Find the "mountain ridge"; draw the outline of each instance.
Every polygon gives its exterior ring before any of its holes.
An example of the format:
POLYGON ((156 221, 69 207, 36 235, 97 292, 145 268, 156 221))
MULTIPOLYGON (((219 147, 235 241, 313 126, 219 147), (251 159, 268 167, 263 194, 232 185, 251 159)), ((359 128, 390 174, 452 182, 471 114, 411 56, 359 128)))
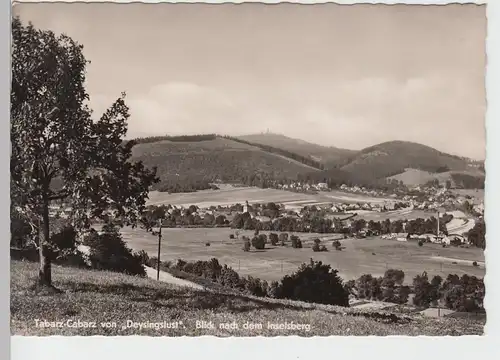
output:
MULTIPOLYGON (((405 173, 409 169, 414 169, 432 174, 441 174, 446 172, 462 174, 459 182, 469 182, 474 177, 474 185, 484 174, 484 166, 480 163, 472 163, 470 159, 442 152, 429 146, 413 142, 398 140, 383 142, 357 151, 319 145, 277 134, 253 134, 236 137, 216 134, 200 134, 202 135, 162 136, 135 139, 133 159, 143 160, 146 166, 156 166, 160 168, 160 177, 163 182, 191 182, 195 179, 206 182, 223 181, 243 181, 249 185, 265 186, 266 181, 281 179, 305 179, 319 181, 329 181, 337 184, 342 182, 367 185, 385 182, 397 175, 405 173)), ((400 178, 409 179, 409 175, 400 178)), ((415 181, 410 178, 409 184, 415 181)))

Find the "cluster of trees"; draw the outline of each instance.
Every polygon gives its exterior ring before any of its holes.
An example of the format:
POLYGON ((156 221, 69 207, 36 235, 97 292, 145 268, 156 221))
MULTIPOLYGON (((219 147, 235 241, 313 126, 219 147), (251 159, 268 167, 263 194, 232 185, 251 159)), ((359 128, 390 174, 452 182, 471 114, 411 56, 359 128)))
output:
MULTIPOLYGON (((146 276, 146 271, 144 266, 149 260, 147 253, 143 251, 135 252, 128 247, 122 237, 117 226, 110 224, 105 224, 100 234, 92 228, 84 237, 80 243, 88 247, 88 253, 78 250, 77 232, 67 221, 59 219, 52 219, 50 245, 46 250, 46 255, 49 261, 59 265, 89 269, 102 270, 123 273, 135 276, 146 276)), ((13 249, 12 253, 14 259, 33 261, 38 261, 39 257, 36 248, 32 246, 28 246, 21 249, 13 249)))
POLYGON ((450 274, 444 281, 438 274, 429 281, 427 273, 416 276, 413 280, 413 286, 414 296, 413 301, 414 305, 421 307, 436 306, 438 303, 449 309, 462 312, 478 312, 484 310, 483 302, 485 293, 485 288, 483 279, 465 274, 460 277, 455 274, 450 274))
MULTIPOLYGON (((408 221, 406 225, 406 232, 411 235, 412 234, 418 235, 429 234, 433 234, 437 235, 437 219, 434 217, 430 217, 432 218, 424 219, 420 218, 408 221)), ((446 226, 447 222, 451 221, 452 215, 450 215, 445 218, 440 218, 439 226, 439 230, 446 235, 448 234, 446 226)))
POLYGON ((173 227, 192 226, 204 227, 229 226, 230 223, 224 215, 220 214, 216 216, 207 212, 203 217, 197 214, 198 208, 197 206, 193 205, 183 209, 175 208, 169 205, 159 205, 161 206, 151 205, 146 207, 142 213, 140 220, 141 223, 148 231, 159 225, 159 221, 161 221, 163 227, 169 228, 173 227))
POLYGON ((461 173, 451 173, 451 176, 455 184, 455 187, 461 189, 484 189, 485 185, 485 176, 474 176, 469 174, 461 173))
MULTIPOLYGON (((304 232, 327 233, 340 233, 353 235, 365 230, 368 236, 373 235, 408 232, 415 235, 430 234, 436 234, 437 224, 437 219, 433 217, 426 219, 419 218, 406 222, 406 229, 404 220, 399 220, 391 221, 388 219, 382 221, 366 220, 361 218, 352 220, 350 225, 346 225, 341 219, 337 218, 332 219, 323 217, 313 213, 310 213, 300 218, 294 217, 280 217, 270 221, 260 221, 259 219, 253 218, 248 214, 236 214, 231 223, 232 228, 248 230, 256 230, 287 232, 304 232)), ((451 220, 451 214, 440 218, 440 232, 447 234, 446 224, 451 220)))
MULTIPOLYGON (((187 262, 179 259, 171 268, 195 275, 226 287, 256 296, 296 300, 307 302, 336 305, 349 307, 348 293, 341 278, 338 275, 338 271, 325 264, 311 260, 309 264, 302 264, 295 273, 283 277, 280 282, 274 281, 269 284, 267 281, 249 276, 245 277, 241 276, 230 267, 220 265, 217 259, 214 258, 208 261, 187 262)), ((163 267, 167 272, 170 267, 163 267)), ((155 266, 155 261, 150 264, 155 266)))
MULTIPOLYGON (((265 245, 269 243, 273 246, 286 246, 288 241, 289 237, 287 233, 280 233, 279 235, 275 233, 270 233, 269 236, 264 234, 260 234, 257 229, 254 236, 250 241, 250 238, 246 236, 242 236, 243 244, 243 250, 247 252, 253 247, 257 250, 265 249, 265 245)), ((290 236, 290 241, 292 248, 302 248, 302 242, 298 236, 294 235, 290 236)), ((234 239, 234 234, 231 234, 229 238, 234 239)))
MULTIPOLYGON (((312 260, 307 264, 303 263, 295 273, 283 277, 280 281, 268 282, 251 276, 243 277, 227 265, 221 266, 216 258, 206 261, 187 262, 180 259, 173 267, 168 263, 163 263, 159 265, 167 271, 171 268, 192 274, 230 288, 257 296, 261 296, 343 306, 349 306, 349 295, 362 299, 375 300, 403 304, 408 302, 410 294, 413 294, 412 304, 420 308, 426 308, 430 306, 436 306, 439 302, 442 306, 456 311, 479 312, 484 310, 483 303, 485 291, 483 280, 472 276, 464 275, 460 277, 456 275, 449 275, 444 281, 440 276, 435 276, 429 281, 426 272, 414 278, 411 286, 404 285, 405 274, 402 270, 392 269, 387 270, 383 276, 378 278, 368 274, 362 275, 358 279, 345 282, 338 276, 338 272, 328 265, 312 260)), ((157 266, 154 260, 150 266, 157 266)))
POLYGON ((346 283, 346 286, 350 294, 354 295, 356 298, 361 299, 375 300, 395 303, 400 304, 405 304, 408 300, 409 295, 411 291, 410 287, 403 285, 405 275, 403 271, 394 269, 388 269, 385 273, 383 277, 376 278, 369 274, 365 274, 361 276, 356 280, 351 280, 346 283))
POLYGON ((315 252, 327 252, 328 250, 325 245, 322 245, 320 239, 316 238, 315 240, 314 238, 312 249, 315 252))
POLYGON ((467 234, 467 238, 469 243, 479 248, 485 249, 486 245, 486 226, 484 220, 483 220, 476 222, 474 226, 467 234))
POLYGON ((126 244, 118 230, 114 225, 108 224, 103 227, 101 235, 95 231, 91 231, 89 235, 85 237, 83 244, 89 247, 90 251, 88 255, 88 262, 91 268, 96 269, 124 273, 129 275, 146 276, 146 273, 144 265, 148 262, 149 258, 146 252, 142 251, 138 252, 133 252, 126 244))
POLYGON ((385 272, 383 277, 376 278, 369 274, 363 275, 356 280, 351 280, 345 283, 350 294, 359 299, 365 299, 389 302, 400 304, 408 303, 409 295, 413 293, 412 304, 420 308, 426 308, 440 305, 452 310, 470 312, 474 311, 478 312, 484 310, 483 303, 485 291, 483 280, 474 276, 464 275, 460 277, 454 274, 450 274, 444 281, 439 275, 434 276, 430 281, 426 272, 414 277, 411 286, 403 285, 405 275, 402 270, 390 269, 385 272))

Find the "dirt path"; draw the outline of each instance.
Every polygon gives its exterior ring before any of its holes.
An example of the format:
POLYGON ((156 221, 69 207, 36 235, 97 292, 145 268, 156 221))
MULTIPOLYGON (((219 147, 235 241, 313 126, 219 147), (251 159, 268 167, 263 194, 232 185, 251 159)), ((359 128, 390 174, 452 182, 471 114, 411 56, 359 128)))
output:
MULTIPOLYGON (((185 287, 190 287, 199 290, 204 290, 204 287, 198 284, 182 279, 177 278, 170 274, 166 272, 160 270, 159 281, 164 282, 175 285, 185 287)), ((147 276, 152 279, 157 280, 157 270, 151 267, 145 266, 147 276)))

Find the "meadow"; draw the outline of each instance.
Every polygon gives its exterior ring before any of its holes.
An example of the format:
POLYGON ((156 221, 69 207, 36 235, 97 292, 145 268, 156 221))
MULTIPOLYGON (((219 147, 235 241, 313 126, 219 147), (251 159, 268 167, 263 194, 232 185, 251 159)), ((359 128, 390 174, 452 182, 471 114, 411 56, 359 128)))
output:
MULTIPOLYGON (((216 257, 221 264, 226 264, 241 274, 254 276, 268 281, 279 280, 285 275, 294 272, 303 263, 312 259, 326 263, 339 270, 340 276, 346 280, 357 278, 363 274, 370 274, 381 277, 388 268, 402 269, 406 275, 405 282, 411 282, 413 277, 425 271, 431 276, 438 275, 445 277, 449 274, 466 274, 483 277, 485 273, 483 250, 476 248, 467 248, 443 247, 437 244, 426 243, 421 248, 415 241, 405 242, 384 239, 380 237, 340 240, 344 249, 340 251, 335 250, 331 244, 332 240, 340 238, 338 234, 297 233, 303 244, 303 249, 293 249, 289 242, 286 247, 266 245, 266 249, 243 252, 242 235, 253 237, 253 231, 239 231, 239 239, 230 239, 229 234, 235 234, 235 229, 225 228, 170 228, 162 230, 161 261, 190 260, 208 260, 216 257), (314 238, 320 238, 329 250, 328 252, 313 252, 311 248, 314 238), (472 266, 473 261, 478 262, 479 267, 472 266)), ((122 233, 124 239, 133 250, 145 250, 151 256, 157 256, 158 238, 141 229, 123 228, 122 233)))

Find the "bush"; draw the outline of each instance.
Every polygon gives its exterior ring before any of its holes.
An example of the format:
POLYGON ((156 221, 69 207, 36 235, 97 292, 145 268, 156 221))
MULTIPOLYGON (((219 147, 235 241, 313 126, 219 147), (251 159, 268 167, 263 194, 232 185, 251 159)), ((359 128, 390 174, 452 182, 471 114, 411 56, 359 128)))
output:
POLYGON ((398 285, 402 285, 404 281, 405 274, 404 271, 395 269, 387 269, 384 275, 384 279, 391 279, 398 285))
POLYGON ((246 236, 244 239, 243 250, 246 252, 250 251, 251 243, 250 245, 250 241, 246 236))
POLYGON ((257 236, 252 239, 252 246, 256 249, 261 250, 265 248, 265 238, 261 236, 257 236))
POLYGON ((475 262, 474 260, 473 265, 473 266, 478 267, 479 266, 476 260, 475 262))
POLYGON ((147 265, 149 262, 149 256, 147 252, 143 250, 141 250, 135 253, 135 254, 141 263, 143 265, 147 265))
POLYGON ((296 273, 290 275, 286 275, 282 280, 276 291, 279 298, 285 298, 293 300, 298 300, 307 302, 345 306, 349 306, 348 297, 348 293, 344 287, 342 279, 337 274, 337 270, 331 269, 330 265, 325 264, 311 260, 310 264, 302 264, 296 273))
POLYGON ((229 237, 231 239, 235 239, 235 235, 234 234, 230 234, 229 237))
POLYGON ((449 275, 441 287, 440 291, 441 291, 443 300, 447 308, 457 311, 463 311, 467 312, 472 311, 483 311, 484 309, 483 303, 485 292, 484 281, 474 276, 469 276, 464 274, 460 279, 457 275, 449 275))
POLYGON ((221 271, 219 280, 217 281, 223 286, 224 286, 232 288, 241 288, 241 282, 239 274, 231 268, 226 265, 224 265, 221 271))
POLYGON ((136 275, 145 276, 146 272, 143 263, 144 259, 141 254, 134 254, 131 249, 127 247, 117 229, 111 226, 107 226, 101 235, 94 233, 93 236, 89 237, 86 242, 90 248, 89 259, 92 267, 96 269, 125 273, 129 275, 136 275))
POLYGON ((332 246, 337 250, 341 250, 341 244, 339 240, 335 240, 332 242, 332 246))
POLYGON ((287 239, 288 241, 288 234, 286 233, 280 233, 279 236, 280 245, 283 246, 287 245, 286 244, 287 239))
POLYGON ((74 252, 67 254, 63 257, 55 261, 56 264, 64 265, 66 266, 87 269, 91 267, 91 264, 89 264, 89 261, 86 255, 80 251, 79 250, 75 250, 74 252))
POLYGON ((295 235, 292 235, 291 238, 292 247, 295 248, 302 248, 302 243, 299 237, 295 235))
POLYGON ((312 246, 312 250, 315 252, 323 252, 328 251, 325 245, 320 245, 321 242, 318 238, 314 239, 314 245, 312 246))
POLYGON ((423 246, 423 241, 421 240, 418 241, 418 245, 419 247, 423 246))
POLYGON ((211 245, 210 242, 208 242, 204 245, 206 246, 207 246, 207 247, 211 245))
POLYGON ((429 283, 427 273, 425 272, 421 275, 417 275, 413 280, 413 289, 414 291, 413 304, 419 307, 428 307, 433 300, 433 286, 429 283))
POLYGON ((276 281, 272 281, 270 285, 268 287, 267 296, 273 298, 279 298, 279 289, 280 287, 278 282, 276 281))
POLYGON ((268 238, 266 234, 260 234, 259 237, 263 239, 261 241, 263 240, 266 245, 268 242, 268 238))
POLYGON ((245 290, 249 293, 255 296, 263 297, 267 295, 267 286, 268 288, 267 282, 257 278, 251 277, 253 276, 249 276, 245 279, 244 283, 245 285, 245 290))
POLYGON ((279 238, 277 234, 275 233, 270 233, 269 235, 269 239, 271 243, 272 246, 277 246, 278 242, 279 242, 279 238))
POLYGON ((156 257, 150 257, 145 265, 152 268, 156 269, 158 264, 158 258, 156 257))
POLYGON ((382 282, 382 278, 375 278, 370 274, 364 274, 357 279, 355 283, 359 299, 371 299, 375 300, 381 298, 382 294, 381 284, 382 282))

